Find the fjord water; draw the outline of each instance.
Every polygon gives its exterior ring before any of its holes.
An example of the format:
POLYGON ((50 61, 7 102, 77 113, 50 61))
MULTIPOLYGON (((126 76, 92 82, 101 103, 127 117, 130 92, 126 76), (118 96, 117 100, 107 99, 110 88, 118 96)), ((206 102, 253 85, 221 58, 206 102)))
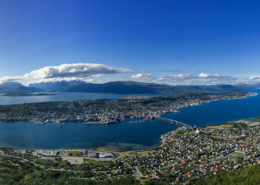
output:
POLYGON ((139 149, 157 145, 160 141, 160 135, 176 128, 176 126, 167 122, 152 120, 141 123, 133 123, 128 120, 124 121, 124 122, 111 125, 87 125, 76 123, 68 123, 61 128, 58 124, 53 123, 49 123, 45 125, 40 125, 29 122, 18 122, 12 123, 0 122, 0 146, 6 146, 24 148, 93 148, 101 146, 106 146, 110 148, 120 149, 124 150, 139 149))
POLYGON ((165 117, 177 120, 188 124, 194 126, 199 126, 212 124, 217 123, 221 123, 230 121, 234 121, 242 119, 248 119, 253 118, 260 115, 260 95, 255 96, 242 99, 227 100, 217 101, 212 102, 203 104, 199 106, 187 107, 181 109, 179 113, 167 113, 163 116, 165 117))
MULTIPOLYGON (((139 94, 123 94, 103 93, 90 93, 70 92, 58 92, 50 93, 49 95, 44 92, 42 92, 46 94, 45 95, 35 96, 1 96, 0 94, 0 105, 20 104, 25 103, 45 102, 56 101, 72 101, 86 99, 114 99, 126 96, 139 96, 139 94)), ((142 94, 143 97, 146 94, 142 94)))
MULTIPOLYGON (((154 120, 146 121, 143 123, 132 123, 130 119, 123 122, 110 125, 88 125, 73 123, 69 123, 61 127, 58 124, 52 123, 44 125, 40 125, 29 122, 18 122, 12 123, 0 122, 0 146, 6 146, 24 148, 93 148, 101 146, 107 146, 112 148, 123 149, 127 150, 144 148, 154 146, 160 143, 160 136, 176 128, 176 125, 170 123, 162 120, 154 120)), ((255 117, 260 115, 260 95, 256 96, 237 100, 227 100, 208 103, 198 106, 189 107, 181 109, 179 113, 168 113, 164 115, 164 117, 171 118, 192 125, 204 125, 242 119, 255 117)))

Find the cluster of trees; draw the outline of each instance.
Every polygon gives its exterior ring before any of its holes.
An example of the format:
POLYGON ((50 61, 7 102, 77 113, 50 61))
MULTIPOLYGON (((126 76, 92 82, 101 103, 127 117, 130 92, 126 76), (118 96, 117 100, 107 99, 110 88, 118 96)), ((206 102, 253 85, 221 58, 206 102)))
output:
MULTIPOLYGON (((48 164, 48 161, 44 162, 44 161, 33 160, 34 162, 30 160, 25 159, 23 160, 19 157, 0 156, 0 184, 23 185, 54 185, 105 185, 140 185, 139 181, 138 181, 133 178, 126 178, 116 179, 112 181, 111 180, 101 181, 96 181, 88 179, 81 179, 73 176, 70 172, 62 171, 42 170, 39 166, 35 166, 35 164, 45 166, 53 166, 50 164, 48 164)), ((66 165, 64 167, 66 170, 66 165)))
POLYGON ((260 165, 256 165, 251 167, 239 170, 237 170, 230 172, 226 172, 220 173, 217 175, 211 176, 207 178, 203 179, 199 179, 192 181, 191 185, 255 185, 260 184, 260 165))
MULTIPOLYGON (((100 180, 90 180, 94 177, 98 177, 98 175, 91 173, 91 169, 99 169, 105 166, 113 167, 116 169, 123 166, 123 164, 115 164, 109 161, 98 161, 86 160, 84 164, 80 165, 71 166, 67 161, 63 161, 59 159, 51 160, 44 160, 35 158, 30 156, 26 157, 22 155, 17 155, 14 150, 2 148, 0 158, 0 184, 25 185, 37 184, 42 185, 86 185, 166 185, 170 183, 164 179, 139 181, 133 178, 130 173, 126 173, 117 176, 119 179, 107 180, 102 180, 108 177, 104 174, 105 178, 100 178, 100 180), (55 171, 51 169, 59 167, 65 171, 55 171), (74 173, 80 171, 80 174, 74 173)), ((194 185, 246 185, 251 184, 253 185, 260 184, 260 165, 254 165, 254 166, 238 170, 234 170, 230 172, 220 172, 216 175, 213 175, 203 179, 193 179, 187 184, 194 185)), ((123 169, 127 172, 127 167, 123 169)))
MULTIPOLYGON (((159 180, 149 181, 145 181, 142 183, 137 180, 133 178, 124 178, 112 180, 98 181, 87 179, 80 179, 76 177, 72 178, 70 173, 66 172, 43 170, 37 167, 28 161, 21 161, 20 159, 11 157, 0 157, 0 184, 8 184, 21 185, 25 184, 28 185, 32 184, 45 185, 71 185, 69 184, 78 185, 138 185, 142 184, 147 185, 163 185, 166 183, 159 180)), ((241 185, 256 184, 260 184, 260 165, 256 165, 251 167, 230 172, 223 172, 213 176, 208 177, 204 179, 195 179, 190 182, 191 185, 241 185)))

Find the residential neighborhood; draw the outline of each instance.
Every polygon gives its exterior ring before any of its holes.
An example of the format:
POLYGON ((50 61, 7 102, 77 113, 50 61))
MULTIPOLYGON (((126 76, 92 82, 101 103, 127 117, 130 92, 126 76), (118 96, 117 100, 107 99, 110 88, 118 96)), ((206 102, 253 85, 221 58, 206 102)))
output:
POLYGON ((87 178, 94 180, 101 180, 116 179, 124 177, 129 177, 144 181, 149 181, 158 180, 170 184, 178 184, 182 183, 187 184, 192 180, 201 178, 205 178, 211 175, 217 174, 222 171, 232 171, 260 164, 260 122, 253 120, 241 120, 220 124, 190 128, 184 126, 161 136, 161 142, 160 146, 148 150, 132 151, 106 151, 101 151, 78 149, 36 150, 31 149, 26 150, 1 148, 1 156, 8 156, 11 154, 18 157, 20 161, 25 161, 44 170, 51 171, 62 171, 67 173, 71 177, 81 179, 87 178))

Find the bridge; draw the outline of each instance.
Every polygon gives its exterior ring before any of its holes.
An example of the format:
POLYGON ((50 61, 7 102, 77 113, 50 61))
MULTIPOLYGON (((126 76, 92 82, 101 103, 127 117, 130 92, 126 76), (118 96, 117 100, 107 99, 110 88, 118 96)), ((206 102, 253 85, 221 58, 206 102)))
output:
POLYGON ((175 123, 183 126, 188 128, 193 129, 193 127, 192 126, 182 122, 172 119, 161 117, 159 118, 157 119, 159 119, 171 122, 171 123, 175 122, 175 123))

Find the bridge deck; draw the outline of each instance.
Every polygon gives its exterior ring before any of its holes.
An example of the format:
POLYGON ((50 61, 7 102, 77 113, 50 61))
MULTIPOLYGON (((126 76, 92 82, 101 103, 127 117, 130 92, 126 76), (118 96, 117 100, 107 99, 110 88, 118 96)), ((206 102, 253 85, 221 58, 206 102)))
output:
POLYGON ((172 119, 160 117, 160 118, 157 119, 165 120, 170 122, 174 122, 178 124, 182 125, 186 127, 194 129, 193 128, 192 126, 182 122, 172 119))

